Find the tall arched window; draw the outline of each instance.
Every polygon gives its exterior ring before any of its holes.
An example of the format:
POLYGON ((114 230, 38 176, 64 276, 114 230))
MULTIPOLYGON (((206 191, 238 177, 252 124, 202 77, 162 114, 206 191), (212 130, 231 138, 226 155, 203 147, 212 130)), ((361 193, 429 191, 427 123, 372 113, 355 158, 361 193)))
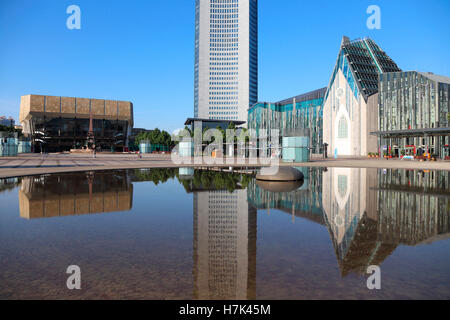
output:
POLYGON ((347 192, 347 188, 348 180, 346 175, 339 175, 338 178, 338 192, 341 198, 344 198, 347 192))
POLYGON ((348 126, 346 118, 343 116, 340 117, 338 124, 338 138, 339 138, 343 139, 348 138, 348 126))
POLYGON ((342 199, 343 198, 344 198, 347 193, 347 176, 341 175, 339 175, 338 178, 338 192, 342 199))

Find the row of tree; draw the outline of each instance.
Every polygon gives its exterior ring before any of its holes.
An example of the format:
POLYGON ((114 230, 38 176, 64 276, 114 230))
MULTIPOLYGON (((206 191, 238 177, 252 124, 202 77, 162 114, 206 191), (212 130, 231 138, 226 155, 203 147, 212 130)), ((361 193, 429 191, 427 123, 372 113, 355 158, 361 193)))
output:
MULTIPOLYGON (((162 131, 157 128, 156 129, 143 132, 139 133, 136 137, 134 142, 137 148, 141 142, 148 142, 153 145, 162 145, 167 146, 172 149, 181 139, 176 137, 172 137, 167 131, 163 130, 162 131)), ((234 123, 229 123, 227 129, 233 130, 239 130, 238 136, 247 134, 247 129, 243 128, 237 129, 236 128, 234 123)), ((216 127, 221 133, 223 137, 223 141, 226 142, 226 131, 220 127, 216 127)), ((194 134, 186 125, 185 130, 193 137, 194 134)), ((203 136, 209 128, 205 127, 202 132, 203 136)), ((209 141, 204 142, 214 142, 214 137, 211 137, 209 141)), ((235 143, 238 141, 237 137, 234 138, 235 143)), ((249 141, 248 137, 245 138, 246 142, 249 141)), ((181 133, 178 134, 181 135, 181 133)))
POLYGON ((195 189, 212 190, 226 190, 231 193, 238 188, 246 188, 252 179, 252 175, 236 173, 202 170, 195 170, 192 179, 180 179, 179 176, 178 168, 153 168, 151 169, 136 169, 134 172, 134 176, 133 181, 151 181, 156 185, 167 182, 170 179, 176 178, 183 186, 187 192, 191 192, 195 189))
POLYGON ((0 125, 0 131, 4 132, 8 132, 13 133, 17 132, 19 135, 20 137, 22 134, 22 129, 16 129, 12 126, 10 126, 0 125))
POLYGON ((162 145, 172 147, 176 144, 172 141, 171 135, 167 132, 168 131, 162 130, 162 131, 157 128, 156 129, 144 132, 139 133, 136 137, 135 140, 135 144, 138 145, 142 142, 147 142, 147 140, 150 144, 157 145, 162 145))
MULTIPOLYGON (((234 143, 237 143, 239 137, 240 140, 245 137, 245 142, 247 143, 249 142, 249 138, 247 135, 247 129, 245 128, 240 128, 236 129, 236 127, 234 123, 230 122, 225 131, 222 127, 218 126, 217 129, 221 134, 223 138, 223 143, 227 142, 227 138, 226 131, 228 130, 232 130, 234 134, 234 143)), ((202 134, 205 142, 214 142, 215 138, 210 136, 209 140, 205 138, 205 134, 210 128, 207 126, 203 128, 202 134)), ((194 132, 191 130, 186 126, 184 130, 189 133, 191 137, 194 137, 194 132)), ((179 134, 180 138, 177 140, 181 141, 182 137, 181 131, 179 134)))

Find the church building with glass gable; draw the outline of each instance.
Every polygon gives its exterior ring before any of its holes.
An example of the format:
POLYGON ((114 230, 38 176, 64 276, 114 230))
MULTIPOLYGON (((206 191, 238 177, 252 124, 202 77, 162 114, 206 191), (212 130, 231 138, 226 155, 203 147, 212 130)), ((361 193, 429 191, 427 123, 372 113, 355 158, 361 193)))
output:
POLYGON ((394 61, 372 40, 367 38, 352 41, 347 37, 343 36, 337 60, 328 86, 325 94, 323 106, 323 142, 328 144, 328 155, 365 156, 370 152, 378 152, 378 144, 377 137, 369 133, 378 130, 378 76, 383 73, 401 71, 394 61))
POLYGON ((344 35, 332 74, 327 87, 274 103, 258 102, 248 109, 248 129, 255 129, 257 136, 270 135, 270 130, 277 129, 284 148, 293 148, 306 147, 309 155, 326 153, 330 157, 337 156, 362 157, 372 153, 392 157, 429 155, 435 158, 450 159, 450 78, 428 72, 402 71, 392 59, 370 38, 351 40, 344 35), (305 145, 284 145, 293 139, 300 138, 306 141, 305 145))

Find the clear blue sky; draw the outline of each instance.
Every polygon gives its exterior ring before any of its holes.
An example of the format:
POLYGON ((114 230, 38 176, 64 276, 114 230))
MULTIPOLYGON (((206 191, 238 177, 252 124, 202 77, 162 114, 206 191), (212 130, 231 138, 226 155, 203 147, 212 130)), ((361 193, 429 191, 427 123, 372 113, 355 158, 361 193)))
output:
MULTIPOLYGON (((101 0, 0 0, 0 114, 18 118, 20 95, 41 94, 127 100, 134 102, 135 127, 158 128, 172 131, 183 126, 185 119, 193 115, 194 35, 194 0, 147 0, 143 1, 101 0), (66 29, 66 9, 71 3, 81 7, 81 30, 66 29)), ((259 101, 275 101, 327 85, 336 59, 342 35, 348 35, 351 39, 367 36, 373 38, 403 70, 431 71, 437 74, 450 76, 450 0, 444 0, 334 1, 330 0, 259 0, 259 101), (370 30, 366 27, 367 7, 373 3, 381 8, 381 30, 370 30)))

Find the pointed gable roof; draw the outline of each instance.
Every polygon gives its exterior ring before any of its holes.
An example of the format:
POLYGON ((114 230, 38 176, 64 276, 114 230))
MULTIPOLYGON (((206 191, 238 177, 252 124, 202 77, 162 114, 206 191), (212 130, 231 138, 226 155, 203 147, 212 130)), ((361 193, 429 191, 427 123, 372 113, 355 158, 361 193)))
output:
POLYGON ((350 85, 356 96, 357 92, 361 92, 365 100, 371 95, 378 92, 378 76, 380 73, 402 71, 395 62, 370 38, 358 39, 351 41, 345 35, 342 40, 340 49, 336 64, 329 84, 325 98, 328 96, 328 92, 334 80, 337 71, 341 69, 350 85))

